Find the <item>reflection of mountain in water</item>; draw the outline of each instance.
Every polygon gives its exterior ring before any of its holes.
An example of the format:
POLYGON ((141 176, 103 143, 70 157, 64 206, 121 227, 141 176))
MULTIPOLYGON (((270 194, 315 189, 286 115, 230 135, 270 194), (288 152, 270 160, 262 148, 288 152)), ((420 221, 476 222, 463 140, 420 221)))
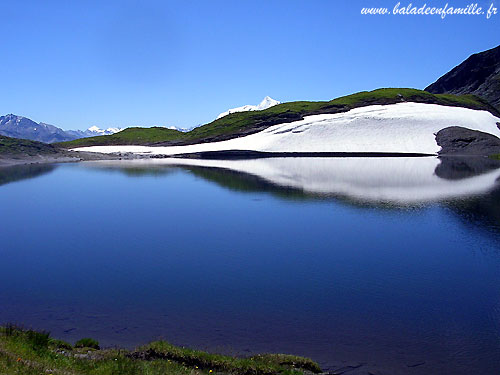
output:
POLYGON ((487 194, 467 199, 447 202, 447 205, 461 220, 465 225, 469 226, 480 227, 485 230, 491 232, 496 232, 500 231, 500 186, 487 194))
POLYGON ((480 175, 500 168, 500 160, 484 157, 439 157, 441 163, 437 166, 435 171, 436 175, 444 179, 459 180, 480 175))
POLYGON ((448 158, 441 160, 437 158, 389 158, 278 158, 239 160, 216 160, 174 159, 97 162, 87 163, 88 166, 104 168, 117 168, 122 170, 143 168, 147 170, 160 167, 179 167, 190 170, 200 176, 229 188, 238 190, 269 191, 283 196, 304 197, 341 197, 370 205, 387 204, 407 206, 483 194, 493 189, 500 172, 494 161, 487 159, 475 159, 470 162, 463 158, 458 162, 448 158))
POLYGON ((30 164, 28 165, 23 165, 4 167, 0 167, 0 185, 26 179, 34 178, 53 171, 56 167, 55 165, 47 164, 30 164))
MULTIPOLYGON (((500 181, 498 177, 494 188, 486 194, 479 195, 457 200, 450 200, 446 205, 462 220, 465 225, 473 225, 489 231, 496 232, 500 230, 500 181)), ((470 178, 482 174, 497 170, 500 166, 500 161, 488 158, 459 158, 455 157, 449 158, 441 158, 441 163, 436 169, 436 175, 443 178, 456 180, 470 178)))
POLYGON ((154 165, 146 166, 137 166, 124 162, 123 166, 118 168, 117 165, 111 165, 107 166, 106 164, 111 162, 107 161, 100 165, 99 170, 110 172, 117 172, 125 175, 129 177, 157 177, 164 176, 170 174, 174 172, 174 168, 170 166, 154 165))
POLYGON ((442 202, 467 223, 476 222, 482 226, 500 229, 500 162, 485 158, 317 158, 281 158, 246 160, 196 160, 171 158, 158 160, 108 161, 89 162, 84 164, 89 167, 120 171, 124 173, 139 175, 169 173, 176 167, 188 170, 195 175, 229 189, 242 192, 265 192, 286 200, 331 199, 349 204, 381 208, 418 207, 433 202, 442 202))

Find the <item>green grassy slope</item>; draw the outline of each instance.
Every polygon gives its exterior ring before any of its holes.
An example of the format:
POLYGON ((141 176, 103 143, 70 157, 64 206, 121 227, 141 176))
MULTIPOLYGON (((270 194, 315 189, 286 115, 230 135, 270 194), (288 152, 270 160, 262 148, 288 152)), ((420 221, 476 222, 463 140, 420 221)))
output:
POLYGON ((67 142, 53 144, 67 148, 83 146, 106 145, 117 145, 140 144, 154 144, 159 142, 181 140, 185 133, 175 130, 158 127, 146 128, 132 127, 134 128, 128 128, 118 133, 111 135, 99 136, 79 139, 67 142))
POLYGON ((234 113, 185 133, 163 128, 130 128, 114 135, 86 138, 58 144, 59 146, 67 148, 98 145, 176 145, 223 140, 254 133, 276 124, 300 120, 306 115, 347 112, 351 109, 376 104, 392 104, 406 101, 464 107, 489 111, 496 115, 500 116, 496 109, 483 100, 472 95, 459 96, 444 94, 435 95, 421 90, 402 88, 386 88, 367 92, 362 92, 323 102, 308 102, 304 101, 284 103, 262 111, 244 112, 234 113))
POLYGON ((49 155, 54 155, 60 153, 60 150, 52 145, 47 144, 35 141, 6 137, 0 135, 0 157, 8 155, 19 156, 26 156, 49 155))
POLYGON ((46 374, 63 374, 67 375, 78 374, 107 375, 117 374, 124 375, 140 374, 159 375, 204 375, 214 374, 253 375, 272 375, 276 374, 289 375, 311 374, 322 372, 318 365, 310 359, 290 355, 276 354, 259 355, 247 358, 242 358, 208 353, 174 346, 165 342, 155 342, 137 349, 133 352, 116 349, 98 349, 98 343, 88 339, 79 341, 91 343, 95 348, 83 347, 76 348, 68 343, 53 339, 46 333, 20 329, 12 326, 0 327, 0 375, 19 374, 33 375, 46 374))

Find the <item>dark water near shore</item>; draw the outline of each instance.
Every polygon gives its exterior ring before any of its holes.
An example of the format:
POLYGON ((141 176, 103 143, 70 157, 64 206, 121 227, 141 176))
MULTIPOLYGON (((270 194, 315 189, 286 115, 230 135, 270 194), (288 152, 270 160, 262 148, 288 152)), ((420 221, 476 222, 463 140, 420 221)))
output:
POLYGON ((214 162, 155 162, 92 163, 0 168, 0 322, 15 322, 51 331, 53 336, 69 341, 91 335, 103 344, 132 347, 160 337, 181 345, 229 353, 284 352, 312 357, 327 371, 352 374, 500 374, 500 169, 493 163, 439 161, 435 159, 375 160, 317 159, 214 162))

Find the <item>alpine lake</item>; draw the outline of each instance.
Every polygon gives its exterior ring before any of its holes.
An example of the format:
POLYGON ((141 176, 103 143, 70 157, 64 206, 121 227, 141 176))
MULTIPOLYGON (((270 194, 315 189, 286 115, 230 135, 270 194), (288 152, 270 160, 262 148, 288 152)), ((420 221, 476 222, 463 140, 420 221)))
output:
POLYGON ((469 374, 494 375, 500 372, 500 161, 486 158, 270 158, 239 160, 160 159, 15 166, 0 168, 0 323, 15 323, 50 331, 52 336, 71 342, 83 337, 94 337, 104 346, 134 347, 156 339, 207 351, 243 355, 273 351, 311 357, 327 372, 342 374, 469 374))

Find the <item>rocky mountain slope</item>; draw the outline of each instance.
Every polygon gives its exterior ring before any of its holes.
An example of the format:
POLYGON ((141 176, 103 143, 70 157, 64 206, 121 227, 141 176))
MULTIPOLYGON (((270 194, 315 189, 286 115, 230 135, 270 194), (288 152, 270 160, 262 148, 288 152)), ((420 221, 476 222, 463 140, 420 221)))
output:
POLYGON ((492 49, 479 53, 473 55, 444 75, 434 83, 428 86, 425 90, 434 94, 454 94, 458 95, 469 94, 473 94, 485 99, 500 111, 500 45, 492 49))
POLYGON ((32 140, 47 143, 66 141, 77 138, 69 135, 63 130, 52 125, 41 123, 36 123, 28 118, 11 114, 0 117, 0 134, 8 137, 32 140))

